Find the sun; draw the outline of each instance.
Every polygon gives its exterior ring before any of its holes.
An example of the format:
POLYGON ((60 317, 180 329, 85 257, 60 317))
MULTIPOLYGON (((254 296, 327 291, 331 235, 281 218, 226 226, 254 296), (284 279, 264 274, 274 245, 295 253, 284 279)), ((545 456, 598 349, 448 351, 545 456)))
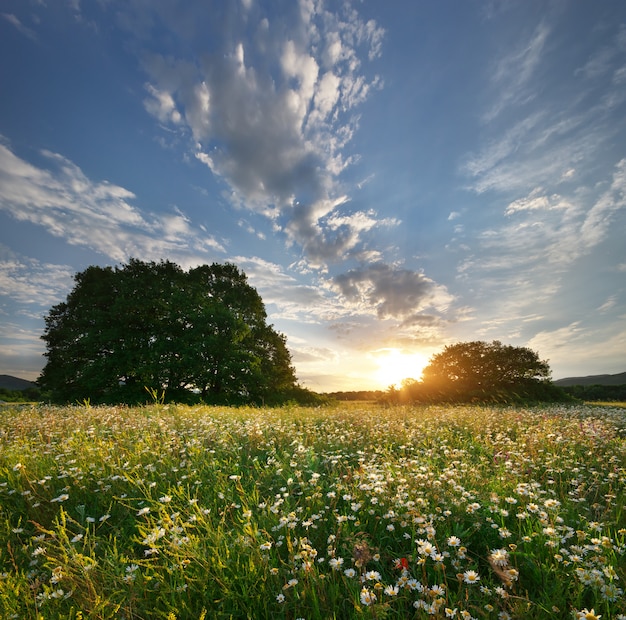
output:
POLYGON ((427 356, 422 353, 406 353, 398 349, 392 348, 387 348, 372 352, 378 367, 374 374, 375 381, 385 389, 391 386, 399 387, 402 381, 409 378, 419 380, 421 376, 422 371, 429 361, 427 356))

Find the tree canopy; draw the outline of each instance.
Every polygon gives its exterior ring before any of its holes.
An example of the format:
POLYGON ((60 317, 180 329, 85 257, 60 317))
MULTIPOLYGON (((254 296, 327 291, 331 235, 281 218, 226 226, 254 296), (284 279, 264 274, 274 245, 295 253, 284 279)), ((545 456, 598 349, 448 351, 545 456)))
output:
POLYGON ((264 305, 257 291, 248 283, 245 274, 232 264, 204 265, 185 271, 170 261, 147 262, 131 259, 127 265, 115 268, 92 266, 75 275, 75 285, 65 301, 52 307, 45 319, 46 364, 38 382, 52 402, 72 402, 88 399, 92 402, 140 402, 146 399, 147 391, 171 399, 188 400, 193 393, 211 402, 259 402, 276 401, 298 389, 285 337, 268 324, 264 305))
POLYGON ((403 387, 398 396, 405 400, 462 402, 485 401, 508 402, 518 400, 557 400, 563 397, 563 391, 552 384, 550 368, 547 361, 540 360, 537 353, 526 347, 517 347, 503 344, 499 341, 490 342, 472 341, 446 346, 443 351, 433 356, 423 371, 421 381, 408 380, 404 382, 403 387))

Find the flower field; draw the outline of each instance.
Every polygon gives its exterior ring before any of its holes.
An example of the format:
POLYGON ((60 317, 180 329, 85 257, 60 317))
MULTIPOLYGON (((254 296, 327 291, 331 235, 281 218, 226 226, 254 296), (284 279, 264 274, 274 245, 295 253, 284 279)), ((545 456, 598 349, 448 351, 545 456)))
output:
POLYGON ((280 618, 295 620, 369 618, 581 618, 626 619, 626 410, 615 407, 559 406, 546 408, 420 407, 383 409, 375 406, 355 404, 332 408, 237 409, 157 405, 138 408, 77 406, 8 408, 0 411, 0 617, 4 619, 201 619, 280 618))

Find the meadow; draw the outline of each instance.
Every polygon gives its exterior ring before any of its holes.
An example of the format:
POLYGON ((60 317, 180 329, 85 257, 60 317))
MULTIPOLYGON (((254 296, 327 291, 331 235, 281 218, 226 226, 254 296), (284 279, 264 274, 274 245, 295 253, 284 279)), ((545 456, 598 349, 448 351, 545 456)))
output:
POLYGON ((529 408, 462 406, 387 408, 355 403, 334 407, 277 409, 193 407, 156 404, 143 407, 8 407, 0 411, 0 617, 4 619, 209 619, 494 618, 541 618, 626 619, 626 512, 626 409, 577 405, 529 408))

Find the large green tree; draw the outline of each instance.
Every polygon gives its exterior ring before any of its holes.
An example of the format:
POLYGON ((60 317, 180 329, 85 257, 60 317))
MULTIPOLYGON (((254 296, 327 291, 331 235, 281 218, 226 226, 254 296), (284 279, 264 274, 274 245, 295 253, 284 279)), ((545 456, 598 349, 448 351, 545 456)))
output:
POLYGON ((245 274, 232 264, 203 265, 186 272, 172 262, 147 262, 131 259, 127 265, 114 268, 93 266, 75 275, 75 285, 65 301, 53 307, 45 319, 46 365, 38 382, 51 400, 61 403, 89 399, 93 402, 136 402, 146 398, 146 390, 174 399, 188 398, 193 391, 207 400, 224 402, 275 401, 298 388, 285 338, 268 324, 264 305, 258 293, 247 281, 245 274))
POLYGON ((550 381, 551 372, 547 361, 541 360, 536 352, 528 348, 505 345, 498 341, 489 342, 473 341, 446 346, 443 351, 433 356, 423 371, 421 381, 408 381, 403 389, 405 400, 450 401, 489 401, 508 402, 518 400, 557 400, 563 398, 563 392, 550 381))

